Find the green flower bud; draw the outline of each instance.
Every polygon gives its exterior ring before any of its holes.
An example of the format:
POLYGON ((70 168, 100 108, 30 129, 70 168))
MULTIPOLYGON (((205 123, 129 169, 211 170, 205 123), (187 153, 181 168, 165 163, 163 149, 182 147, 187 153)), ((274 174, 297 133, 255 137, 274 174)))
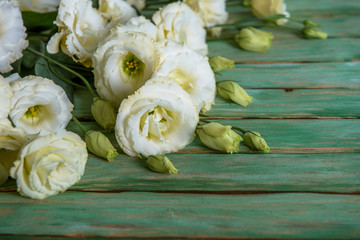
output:
POLYGON ((249 131, 244 134, 244 143, 253 150, 256 151, 261 151, 265 153, 268 153, 270 150, 265 140, 261 137, 260 133, 252 131, 249 131))
POLYGON ((230 100, 234 102, 239 105, 246 107, 252 101, 253 97, 249 96, 243 88, 241 87, 236 83, 232 81, 222 81, 217 83, 217 90, 220 96, 226 100, 230 100))
POLYGON ((327 33, 321 31, 316 28, 306 27, 302 30, 302 32, 306 38, 311 39, 327 39, 328 36, 327 33))
POLYGON ((108 101, 98 98, 94 98, 93 103, 91 107, 91 112, 96 122, 106 130, 109 131, 113 130, 116 123, 116 113, 114 107, 108 101))
POLYGON ((235 35, 235 40, 241 48, 248 51, 257 52, 266 52, 271 46, 273 37, 272 33, 271 33, 256 29, 252 27, 247 27, 242 29, 239 33, 235 35))
POLYGON ((307 28, 314 28, 318 27, 318 24, 310 20, 307 20, 303 21, 304 26, 307 28))
POLYGON ((159 155, 151 155, 147 158, 146 163, 147 167, 153 171, 163 173, 177 174, 178 172, 178 171, 171 162, 165 155, 157 154, 159 155))
POLYGON ((220 56, 209 57, 209 63, 213 71, 214 72, 218 72, 229 69, 234 68, 234 61, 220 56))
POLYGON ((207 124, 201 125, 197 127, 196 133, 199 137, 202 143, 206 146, 212 149, 220 151, 229 153, 233 153, 238 151, 239 145, 243 138, 235 132, 236 131, 231 130, 231 126, 225 126, 215 122, 212 122, 207 124))
POLYGON ((110 162, 114 160, 114 159, 118 154, 116 150, 113 146, 109 140, 103 133, 96 131, 91 131, 91 130, 86 132, 85 136, 85 140, 88 150, 98 156, 108 160, 110 162))

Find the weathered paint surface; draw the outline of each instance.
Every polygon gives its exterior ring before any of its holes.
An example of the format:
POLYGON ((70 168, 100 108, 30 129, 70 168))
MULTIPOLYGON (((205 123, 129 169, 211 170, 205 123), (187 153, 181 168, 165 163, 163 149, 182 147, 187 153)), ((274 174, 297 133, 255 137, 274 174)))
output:
MULTIPOLYGON (((17 194, 15 180, 10 180, 0 188, 0 239, 49 239, 150 238, 159 239, 189 238, 214 239, 218 238, 233 239, 245 238, 258 239, 306 239, 360 239, 360 40, 360 0, 301 0, 286 0, 287 7, 293 17, 301 20, 312 19, 321 25, 321 29, 329 34, 330 38, 326 40, 304 40, 296 30, 276 29, 265 26, 264 30, 273 32, 275 37, 272 48, 264 54, 246 52, 238 48, 233 40, 209 40, 209 56, 220 55, 237 61, 236 68, 216 74, 216 81, 231 80, 242 85, 255 100, 246 108, 223 101, 218 95, 215 106, 202 118, 261 132, 271 149, 270 154, 253 154, 246 146, 241 145, 238 153, 230 155, 217 152, 204 147, 197 138, 183 150, 168 156, 179 170, 179 174, 173 176, 154 173, 147 169, 142 160, 120 154, 111 164, 90 154, 84 177, 67 192, 39 201, 24 198, 17 194)), ((78 89, 75 93, 75 107, 74 114, 82 120, 85 128, 102 130, 91 119, 89 108, 93 98, 85 91, 78 89)), ((231 21, 240 16, 251 17, 249 9, 241 7, 238 0, 228 0, 231 21)), ((239 29, 224 29, 224 37, 233 36, 239 29)), ((70 122, 68 129, 82 135, 74 124, 70 122)), ((107 134, 118 149, 113 133, 107 134)), ((302 28, 299 24, 292 23, 292 27, 302 28)))

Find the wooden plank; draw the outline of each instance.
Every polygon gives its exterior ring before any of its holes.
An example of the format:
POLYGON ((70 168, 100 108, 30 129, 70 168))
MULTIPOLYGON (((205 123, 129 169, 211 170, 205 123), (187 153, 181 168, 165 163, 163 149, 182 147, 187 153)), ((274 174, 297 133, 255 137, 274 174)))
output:
POLYGON ((252 238, 283 238, 354 239, 360 236, 360 196, 323 194, 271 194, 249 195, 168 194, 144 193, 88 193, 68 192, 47 199, 40 202, 24 198, 15 194, 0 193, 0 236, 8 234, 16 235, 45 236, 88 237, 137 238, 200 238, 204 239, 223 238, 227 239, 252 238))
MULTIPOLYGON (((221 124, 240 127, 247 130, 258 131, 263 135, 271 149, 270 154, 287 154, 332 153, 360 152, 360 119, 264 119, 213 119, 221 124)), ((197 137, 195 140, 179 153, 189 153, 193 154, 208 153, 217 153, 203 146, 197 137)), ((102 131, 101 127, 92 122, 83 122, 84 128, 89 129, 102 131)), ((81 135, 82 133, 74 123, 70 122, 68 126, 68 130, 73 131, 81 135)), ((243 145, 241 145, 238 153, 253 153, 250 149, 243 145)), ((116 147, 119 148, 115 139, 114 133, 105 133, 116 147)))
POLYGON ((300 88, 304 89, 309 88, 360 88, 360 62, 347 62, 345 63, 306 63, 296 64, 292 63, 282 64, 237 64, 236 68, 220 72, 216 76, 217 81, 229 80, 237 82, 241 86, 245 88, 285 88, 287 89, 300 88))
MULTIPOLYGON (((313 118, 320 117, 360 117, 360 110, 359 106, 360 98, 360 90, 356 89, 311 89, 290 91, 279 89, 247 89, 248 94, 254 97, 253 101, 246 108, 224 100, 219 96, 216 97, 215 105, 205 115, 211 117, 227 117, 250 118, 269 118, 273 117, 280 118, 296 118, 309 117, 313 118)), ((84 118, 91 118, 90 108, 92 101, 92 97, 85 91, 77 91, 75 97, 75 108, 74 113, 77 117, 84 118)))
MULTIPOLYGON (((97 192, 145 191, 189 192, 234 193, 288 192, 349 193, 360 193, 360 153, 334 154, 305 154, 301 155, 283 154, 269 154, 265 155, 253 154, 215 154, 172 154, 168 156, 180 172, 176 175, 158 174, 147 169, 143 160, 130 157, 121 154, 112 163, 90 156, 86 167, 85 174, 79 182, 71 188, 72 191, 97 192)), ((15 180, 9 180, 6 184, 0 187, 0 192, 16 192, 16 184, 15 180)))
POLYGON ((352 49, 357 49, 360 44, 360 39, 348 38, 340 38, 338 39, 330 39, 322 40, 318 39, 312 40, 307 39, 287 40, 274 39, 272 46, 266 53, 257 53, 241 50, 233 40, 212 41, 208 42, 210 56, 219 55, 232 59, 238 63, 263 63, 286 62, 338 62, 355 60, 359 60, 359 54, 352 49))

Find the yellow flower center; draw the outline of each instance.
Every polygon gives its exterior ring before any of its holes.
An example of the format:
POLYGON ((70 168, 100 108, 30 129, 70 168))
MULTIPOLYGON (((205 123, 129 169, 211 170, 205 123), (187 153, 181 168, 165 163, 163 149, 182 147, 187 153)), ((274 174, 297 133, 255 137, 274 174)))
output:
POLYGON ((122 64, 123 66, 123 71, 129 76, 135 76, 142 72, 144 67, 144 63, 138 58, 133 54, 129 52, 125 57, 123 60, 122 64))
POLYGON ((30 118, 35 119, 33 118, 38 118, 41 111, 41 107, 40 105, 36 105, 34 106, 33 106, 29 108, 28 109, 24 114, 26 118, 30 118))

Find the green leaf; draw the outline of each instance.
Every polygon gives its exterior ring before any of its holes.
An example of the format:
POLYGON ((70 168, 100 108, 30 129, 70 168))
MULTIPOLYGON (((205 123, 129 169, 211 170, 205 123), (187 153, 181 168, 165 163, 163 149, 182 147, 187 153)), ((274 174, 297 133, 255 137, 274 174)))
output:
POLYGON ((22 16, 24 23, 24 25, 27 29, 27 31, 42 32, 40 31, 51 29, 55 29, 57 28, 55 24, 53 22, 56 20, 57 12, 41 13, 26 11, 27 12, 22 12, 22 16))
MULTIPOLYGON (((28 69, 32 69, 34 66, 36 62, 40 57, 37 55, 33 54, 33 53, 26 50, 26 48, 23 52, 22 63, 23 67, 27 68, 28 69)), ((29 42, 29 47, 30 47, 42 53, 46 52, 45 51, 45 43, 40 40, 36 38, 28 38, 29 42)))
MULTIPOLYGON (((67 83, 62 80, 55 74, 51 70, 49 66, 49 64, 46 59, 42 58, 41 58, 36 62, 35 67, 35 75, 47 78, 53 80, 54 82, 55 83, 63 88, 71 102, 75 101, 74 100, 74 96, 73 92, 74 92, 73 86, 67 83)), ((60 70, 54 67, 52 68, 56 71, 58 71, 58 75, 61 76, 67 75, 65 70, 60 70)))

